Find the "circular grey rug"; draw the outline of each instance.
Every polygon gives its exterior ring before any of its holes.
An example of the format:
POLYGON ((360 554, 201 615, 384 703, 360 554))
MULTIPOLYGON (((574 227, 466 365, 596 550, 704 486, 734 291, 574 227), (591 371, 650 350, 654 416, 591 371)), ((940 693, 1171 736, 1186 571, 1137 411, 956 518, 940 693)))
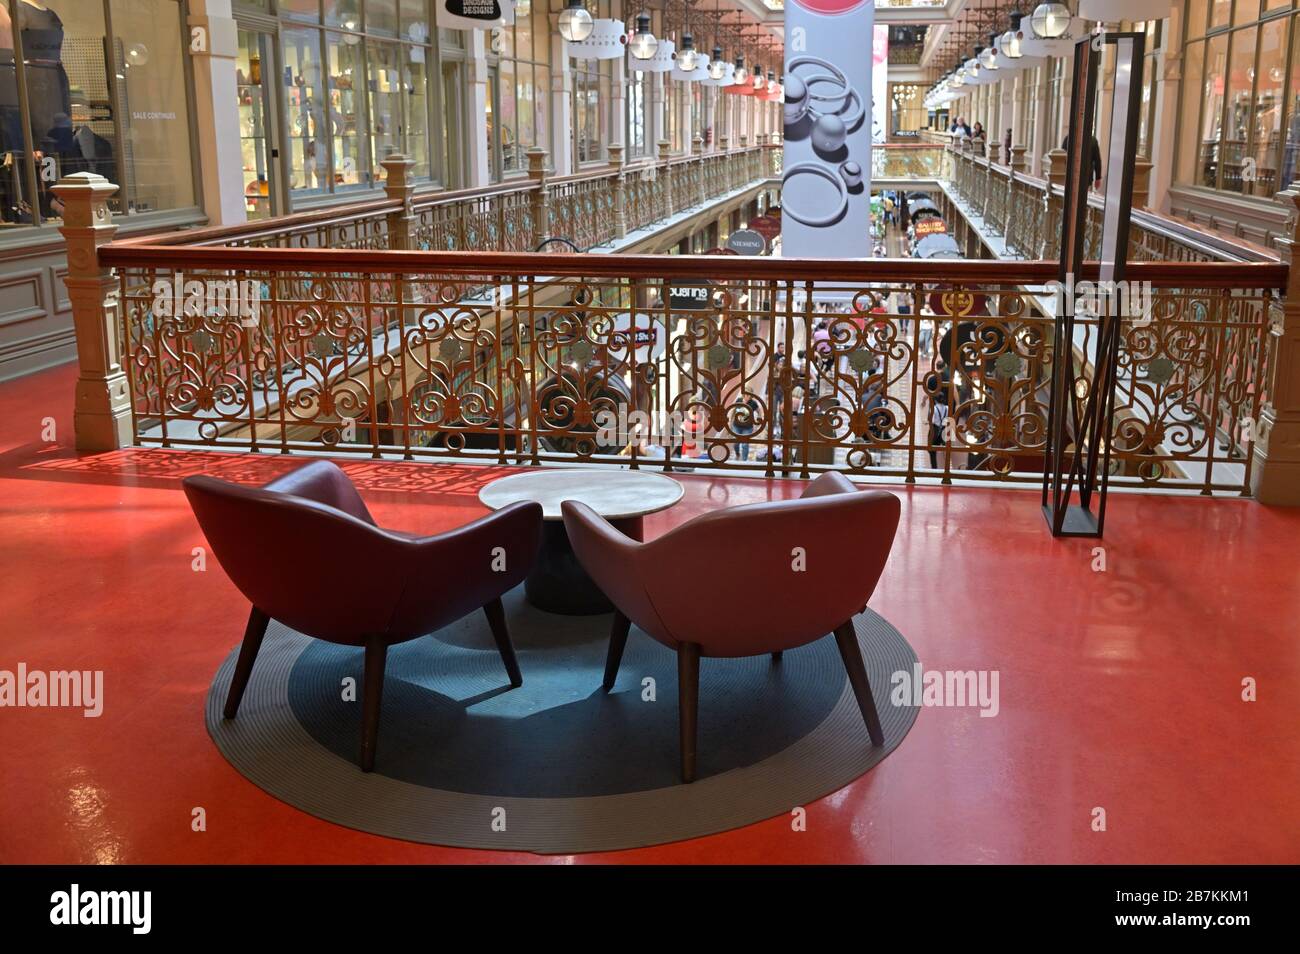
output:
POLYGON ((525 684, 512 690, 481 612, 433 634, 389 650, 375 772, 365 775, 358 767, 362 650, 319 642, 272 621, 236 721, 220 716, 238 649, 225 660, 208 692, 206 727, 225 758, 244 776, 271 795, 320 818, 379 835, 448 846, 571 853, 640 847, 711 834, 787 813, 843 787, 871 768, 900 743, 915 721, 917 708, 890 702, 891 675, 913 668, 918 658, 900 633, 870 609, 854 621, 884 731, 885 746, 872 747, 832 636, 786 653, 779 663, 768 657, 701 660, 697 780, 686 786, 678 783, 676 654, 633 627, 613 693, 600 692, 611 616, 565 617, 537 611, 523 600, 522 586, 503 599, 525 684))

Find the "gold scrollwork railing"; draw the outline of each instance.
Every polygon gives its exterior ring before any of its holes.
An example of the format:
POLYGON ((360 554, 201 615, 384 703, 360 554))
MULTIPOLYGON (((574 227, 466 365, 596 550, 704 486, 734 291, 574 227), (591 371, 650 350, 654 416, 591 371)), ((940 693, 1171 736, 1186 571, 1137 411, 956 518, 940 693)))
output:
MULTIPOLYGON (((102 261, 116 269, 135 440, 140 444, 365 454, 530 463, 557 460, 803 475, 826 469, 901 477, 1031 482, 1041 476, 1046 427, 1052 329, 1042 286, 1056 274, 1052 262, 848 262, 720 257, 537 255, 167 247, 118 242, 101 249, 102 261), (232 280, 257 288, 255 310, 231 306, 232 280), (171 294, 183 275, 186 295, 171 294)), ((1244 494, 1250 486, 1254 433, 1276 349, 1269 320, 1287 269, 1269 265, 1137 265, 1130 266, 1130 281, 1151 284, 1149 308, 1123 325, 1115 422, 1110 438, 1116 483, 1244 494)), ((1079 391, 1090 388, 1098 320, 1084 316, 1070 357, 1079 391)))

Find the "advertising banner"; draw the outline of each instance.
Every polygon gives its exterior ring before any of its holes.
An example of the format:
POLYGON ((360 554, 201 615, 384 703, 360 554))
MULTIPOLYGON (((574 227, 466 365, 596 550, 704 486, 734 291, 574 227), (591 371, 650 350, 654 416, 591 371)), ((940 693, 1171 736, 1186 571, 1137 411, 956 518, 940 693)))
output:
POLYGON ((514 22, 514 0, 438 0, 436 10, 436 21, 438 25, 445 28, 490 30, 514 22))
POLYGON ((793 257, 852 258, 871 256, 869 181, 873 133, 873 97, 884 101, 883 94, 874 94, 873 72, 879 72, 882 84, 887 74, 885 66, 873 70, 874 57, 863 56, 863 50, 875 45, 873 0, 788 0, 785 6, 786 55, 785 64, 783 214, 781 219, 783 254, 793 257))

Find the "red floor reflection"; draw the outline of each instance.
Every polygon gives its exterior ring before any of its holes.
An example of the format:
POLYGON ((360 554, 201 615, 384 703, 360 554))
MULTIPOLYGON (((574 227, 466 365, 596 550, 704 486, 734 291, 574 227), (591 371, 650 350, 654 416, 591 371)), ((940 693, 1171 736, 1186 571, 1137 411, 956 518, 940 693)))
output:
MULTIPOLYGON (((1053 541, 1047 536, 1034 491, 908 488, 897 486, 904 510, 898 543, 872 605, 904 631, 927 669, 997 669, 1002 703, 997 718, 980 718, 977 709, 926 708, 902 747, 868 776, 808 808, 808 831, 795 833, 785 817, 696 841, 596 857, 621 862, 1294 862, 1300 859, 1300 744, 1294 725, 1300 690, 1300 572, 1295 554, 1300 514, 1240 500, 1113 495, 1107 523, 1106 572, 1094 572, 1093 540, 1053 541), (1245 677, 1258 680, 1258 702, 1240 701, 1245 677), (1106 808, 1107 832, 1090 830, 1095 807, 1106 808)), ((215 668, 240 638, 247 607, 217 566, 194 573, 190 550, 203 542, 178 486, 182 476, 202 472, 248 482, 263 482, 298 463, 285 457, 150 450, 83 456, 69 450, 74 370, 68 366, 0 386, 0 611, 5 621, 0 668, 103 669, 106 701, 101 719, 59 709, 1 709, 0 862, 454 862, 570 860, 413 845, 338 828, 277 802, 247 782, 220 758, 203 729, 202 701, 215 668), (191 810, 207 809, 208 832, 190 832, 191 810), (58 424, 56 445, 39 440, 47 417, 58 424)), ((381 523, 421 533, 453 527, 478 515, 477 488, 502 468, 344 461, 381 523)), ((646 521, 650 536, 712 508, 796 495, 800 482, 686 476, 683 503, 646 521)), ((339 576, 346 586, 347 554, 303 554, 339 576)))

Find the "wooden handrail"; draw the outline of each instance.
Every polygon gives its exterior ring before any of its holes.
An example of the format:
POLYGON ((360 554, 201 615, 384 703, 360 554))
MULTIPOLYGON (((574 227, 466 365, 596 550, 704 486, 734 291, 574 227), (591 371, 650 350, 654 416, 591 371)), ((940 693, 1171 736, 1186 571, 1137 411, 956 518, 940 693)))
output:
MULTIPOLYGON (((341 272, 440 273, 474 276, 519 274, 537 276, 721 279, 733 280, 882 282, 889 281, 978 284, 1041 285, 1058 278, 1058 263, 1051 261, 1016 261, 880 259, 852 260, 722 256, 604 255, 561 253, 451 252, 170 246, 135 239, 103 245, 99 251, 100 263, 118 267, 193 267, 234 270, 311 270, 341 272)), ((1203 288, 1284 288, 1289 268, 1273 263, 1134 262, 1128 265, 1127 280, 1151 282, 1153 286, 1203 288)), ((1080 280, 1097 280, 1099 264, 1086 262, 1080 280)))

